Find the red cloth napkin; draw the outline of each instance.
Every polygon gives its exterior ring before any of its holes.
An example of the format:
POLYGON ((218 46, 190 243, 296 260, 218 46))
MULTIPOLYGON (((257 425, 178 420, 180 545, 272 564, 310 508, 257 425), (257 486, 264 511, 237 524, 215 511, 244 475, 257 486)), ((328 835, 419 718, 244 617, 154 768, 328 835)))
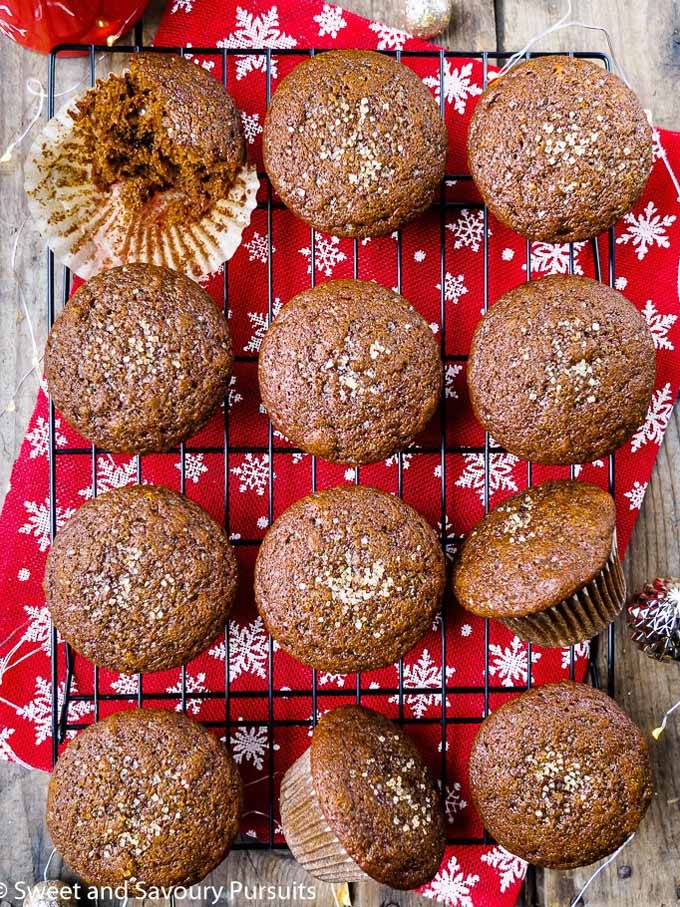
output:
MULTIPOLYGON (((485 623, 446 602, 445 676, 451 691, 441 703, 442 633, 440 624, 406 657, 403 670, 404 698, 399 700, 397 667, 362 675, 362 701, 394 717, 401 716, 443 781, 450 841, 441 870, 423 893, 455 907, 497 907, 514 903, 526 865, 496 845, 464 842, 482 837, 482 826, 470 803, 466 766, 473 735, 484 709, 485 623)), ((268 702, 269 641, 252 603, 251 584, 256 545, 238 547, 243 589, 226 637, 186 667, 187 711, 200 719, 228 727, 228 741, 248 786, 243 832, 268 842, 271 776, 275 793, 286 768, 308 745, 313 703, 312 674, 274 646, 272 676, 277 695, 268 702), (269 740, 267 720, 285 720, 269 740)), ((41 392, 13 474, 1 521, 5 564, 1 581, 0 648, 0 757, 48 770, 51 765, 51 686, 48 619, 41 583, 50 538, 46 396, 41 392)), ((255 357, 267 323, 267 211, 258 209, 227 271, 231 329, 237 353, 253 358, 237 363, 229 396, 229 454, 226 470, 222 453, 224 422, 222 414, 187 444, 185 491, 222 522, 236 541, 261 539, 269 522, 268 421, 260 410, 255 357)), ((642 200, 616 228, 616 285, 644 312, 656 340, 658 372, 655 395, 645 423, 616 455, 614 473, 620 547, 625 551, 678 390, 680 364, 677 286, 680 243, 680 204, 662 156, 680 161, 680 135, 658 129, 655 133, 656 163, 642 200)), ((171 0, 156 40, 167 46, 250 48, 368 47, 382 49, 425 49, 432 46, 318 0, 277 5, 260 0, 241 7, 229 0, 171 0)), ((468 405, 463 361, 446 363, 446 445, 478 449, 445 455, 446 508, 440 504, 441 459, 437 418, 415 448, 404 452, 403 497, 443 530, 448 553, 484 513, 484 437, 468 405)), ((464 356, 483 305, 483 214, 478 208, 447 208, 445 228, 445 351, 450 356, 464 356)), ((497 623, 489 628, 488 671, 493 709, 530 679, 538 683, 569 677, 570 652, 528 647, 497 623)), ((440 336, 440 213, 435 209, 402 231, 402 289, 440 336)), ((310 283, 310 230, 287 211, 276 209, 272 229, 274 311, 310 283)), ((450 140, 449 173, 465 172, 465 136, 483 78, 481 61, 454 57, 445 60, 445 108, 450 140)), ((90 453, 63 455, 70 448, 89 448, 58 413, 55 420, 57 525, 61 526, 93 492, 90 453)), ((242 111, 250 155, 261 164, 261 135, 265 109, 265 58, 246 54, 229 58, 228 85, 242 111)), ((489 299, 527 279, 524 240, 490 219, 489 299)), ((285 441, 275 434, 273 516, 311 489, 311 457, 288 451, 285 441)), ((85 723, 136 703, 137 679, 99 671, 99 694, 114 693, 129 699, 70 700, 68 723, 85 723)), ((396 287, 398 241, 387 237, 358 243, 358 275, 396 287)), ((316 280, 353 276, 353 242, 319 235, 315 248, 316 280)), ((504 452, 489 456, 490 504, 527 485, 527 464, 504 452)), ((317 713, 356 699, 356 677, 318 673, 317 713)), ((181 672, 177 670, 144 677, 145 703, 180 709, 181 672)), ((137 480, 136 457, 98 455, 97 492, 137 480)), ((142 457, 141 480, 181 488, 181 465, 177 453, 142 457)), ((569 271, 569 247, 533 243, 532 277, 569 271)), ((397 458, 360 470, 360 480, 396 493, 399 471, 397 458)), ((318 462, 317 487, 354 481, 354 470, 318 462)), ((439 58, 404 58, 438 95, 439 58)), ((83 658, 76 657, 72 695, 93 693, 93 669, 83 658)), ((574 255, 575 273, 594 276, 593 245, 579 242, 574 255)), ((575 470, 581 478, 607 487, 608 463, 596 462, 575 470)), ((302 56, 272 56, 273 89, 302 56)), ((470 183, 447 185, 450 199, 478 202, 470 183)), ((589 646, 582 644, 575 649, 575 676, 584 676, 589 646)), ((217 302, 222 303, 224 272, 204 281, 217 302)), ((570 474, 568 469, 533 468, 533 481, 570 474)), ((221 56, 194 59, 221 78, 221 56)), ((598 241, 603 275, 608 274, 607 238, 598 241)), ((65 670, 62 644, 57 698, 63 701, 65 670)), ((276 840, 281 841, 275 805, 273 823, 276 840)))

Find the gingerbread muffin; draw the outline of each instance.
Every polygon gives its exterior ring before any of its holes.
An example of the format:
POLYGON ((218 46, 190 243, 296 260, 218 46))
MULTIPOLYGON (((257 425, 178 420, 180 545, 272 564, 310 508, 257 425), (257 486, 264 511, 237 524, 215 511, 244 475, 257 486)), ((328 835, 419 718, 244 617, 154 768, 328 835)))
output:
POLYGON ((125 208, 135 211, 145 206, 159 193, 164 193, 162 203, 163 218, 166 224, 200 220, 218 200, 226 196, 246 158, 245 143, 241 119, 232 99, 220 82, 195 63, 179 56, 160 53, 131 55, 128 71, 121 75, 112 74, 102 81, 79 102, 74 120, 79 135, 83 137, 83 151, 91 162, 93 182, 98 189, 108 191, 116 185, 125 208))
POLYGON ((565 646, 588 639, 600 632, 618 615, 625 603, 625 583, 617 552, 614 499, 607 492, 587 483, 570 480, 546 482, 515 494, 489 513, 466 538, 454 569, 453 584, 455 596, 461 606, 481 617, 495 617, 523 639, 546 646, 565 646))
POLYGON ((49 333, 45 354, 45 374, 56 407, 79 432, 98 446, 116 452, 166 451, 202 428, 224 398, 232 366, 231 340, 226 320, 206 292, 190 278, 154 265, 134 264, 102 272, 77 289, 49 333))
POLYGON ((259 355, 259 382, 263 402, 275 427, 296 445, 331 462, 368 463, 387 458, 408 444, 425 426, 437 408, 442 384, 442 362, 437 344, 427 323, 403 297, 370 281, 335 280, 302 292, 283 308, 266 333, 259 355))
POLYGON ((652 129, 637 97, 617 76, 586 60, 561 56, 543 56, 521 63, 490 83, 476 106, 468 134, 468 158, 471 175, 491 212, 503 223, 532 240, 561 243, 589 239, 610 227, 638 201, 652 168, 652 129))
POLYGON ((107 492, 83 505, 58 533, 47 560, 44 583, 47 604, 55 625, 74 649, 100 666, 126 673, 158 671, 181 665, 206 649, 223 630, 237 591, 237 562, 232 548, 222 528, 197 504, 162 486, 128 486, 107 492))
POLYGON ((650 758, 643 734, 611 698, 599 690, 583 684, 564 682, 536 687, 504 705, 484 720, 474 741, 469 764, 469 777, 474 804, 490 834, 503 848, 531 863, 554 869, 571 869, 595 862, 615 851, 638 827, 653 796, 650 758))
POLYGON ((277 519, 264 538, 256 561, 254 589, 257 607, 271 635, 288 652, 304 664, 335 673, 361 671, 388 666, 405 654, 430 629, 441 602, 445 581, 444 558, 436 535, 427 522, 398 498, 367 486, 341 486, 314 493, 294 503, 277 519))
POLYGON ((434 781, 414 744, 395 724, 376 712, 357 704, 334 709, 323 716, 314 730, 311 746, 291 767, 283 778, 280 795, 280 810, 284 837, 294 856, 312 876, 330 882, 375 880, 403 891, 429 882, 439 869, 445 846, 444 823, 440 799, 434 781))
POLYGON ((467 375, 471 404, 480 423, 507 450, 534 463, 549 464, 587 463, 614 452, 643 424, 654 391, 656 366, 654 341, 644 316, 624 296, 602 283, 575 276, 552 276, 520 285, 502 296, 478 324, 471 346, 467 375))
POLYGON ((430 205, 444 175, 448 138, 437 105, 422 81, 411 69, 382 54, 361 50, 339 50, 321 53, 299 64, 280 84, 271 101, 264 124, 263 149, 265 167, 274 188, 289 209, 316 228, 336 236, 365 237, 387 234, 420 214, 430 205))
POLYGON ((130 885, 129 895, 143 897, 149 888, 188 885, 200 881, 224 859, 238 830, 242 807, 242 785, 239 773, 226 747, 216 737, 186 715, 161 710, 145 709, 119 712, 83 730, 69 745, 57 761, 49 786, 46 820, 53 843, 71 869, 90 885, 105 886, 130 885))

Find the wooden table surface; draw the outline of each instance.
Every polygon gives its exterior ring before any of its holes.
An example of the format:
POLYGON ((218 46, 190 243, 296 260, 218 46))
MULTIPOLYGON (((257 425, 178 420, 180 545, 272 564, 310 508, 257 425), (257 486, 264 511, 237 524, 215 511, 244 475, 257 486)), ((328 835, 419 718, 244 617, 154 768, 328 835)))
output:
MULTIPOLYGON (((37 346, 42 353, 46 332, 44 313, 45 269, 43 243, 29 224, 22 189, 22 152, 0 166, 0 433, 0 501, 4 498, 12 462, 18 450, 33 404, 39 378, 31 373, 17 394, 15 387, 31 366, 33 353, 21 293, 35 331, 37 346)), ((655 800, 634 842, 597 880, 584 898, 589 907, 670 907, 680 901, 680 775, 673 766, 680 758, 680 722, 675 722, 653 748, 656 789, 655 800), (625 864, 631 871, 617 872, 625 864)), ((680 3, 676 0, 574 0, 575 18, 606 26, 614 37, 615 51, 642 100, 659 125, 680 129, 680 3)), ((655 575, 680 575, 680 419, 677 409, 669 425, 625 563, 629 586, 634 589, 655 575)), ((51 846, 44 827, 44 806, 47 775, 0 763, 0 883, 41 878, 51 846)), ((455 0, 452 25, 441 40, 453 49, 516 50, 561 15, 567 3, 533 0, 455 0)), ((620 626, 617 630, 616 688, 618 701, 646 731, 655 726, 663 712, 680 697, 680 667, 655 664, 637 652, 620 626)), ((35 101, 25 89, 27 78, 46 79, 46 61, 0 37, 0 149, 4 149, 29 121, 35 101)), ((233 853, 210 879, 216 885, 233 878, 248 884, 312 882, 291 858, 278 854, 233 853)), ((524 891, 525 904, 566 907, 590 871, 580 870, 572 873, 538 872, 535 885, 524 891)), ((402 907, 431 902, 373 884, 352 885, 352 902, 363 907, 402 907)), ((535 49, 608 49, 601 34, 572 29, 543 40, 535 49)), ((394 3, 389 0, 346 0, 345 7, 394 25, 394 3)), ((318 884, 316 904, 329 907, 335 903, 331 887, 318 884)), ((153 0, 146 20, 148 35, 152 35, 163 4, 153 0)), ((51 864, 50 877, 67 874, 56 857, 51 864)), ((273 903, 255 898, 247 904, 273 903)), ((243 895, 232 902, 247 903, 243 895)), ((280 6, 295 0, 279 0, 280 6)))

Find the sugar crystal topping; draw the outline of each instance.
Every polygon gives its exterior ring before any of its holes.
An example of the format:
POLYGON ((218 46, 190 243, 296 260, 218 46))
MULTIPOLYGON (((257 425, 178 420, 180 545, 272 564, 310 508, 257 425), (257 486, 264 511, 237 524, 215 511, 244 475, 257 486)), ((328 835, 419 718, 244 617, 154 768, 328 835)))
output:
POLYGON ((592 777, 581 760, 553 748, 549 748, 538 754, 528 754, 525 759, 530 778, 535 784, 536 790, 540 792, 540 804, 535 810, 535 817, 540 820, 554 819, 556 815, 569 818, 573 809, 586 802, 590 796, 592 784, 592 777))

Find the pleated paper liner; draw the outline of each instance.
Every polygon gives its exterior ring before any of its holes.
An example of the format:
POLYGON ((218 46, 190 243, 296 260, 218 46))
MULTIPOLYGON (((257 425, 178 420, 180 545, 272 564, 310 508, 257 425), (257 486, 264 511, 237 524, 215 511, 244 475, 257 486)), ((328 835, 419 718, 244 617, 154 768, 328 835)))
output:
POLYGON ((601 571, 587 584, 570 597, 543 612, 522 617, 505 619, 501 622, 523 640, 549 647, 566 647, 594 637, 607 627, 623 609, 626 598, 626 586, 617 550, 616 532, 614 532, 610 557, 601 571))
POLYGON ((280 809, 283 832, 287 844, 296 859, 312 876, 327 882, 361 882, 370 878, 349 855, 329 826, 323 813, 314 788, 311 767, 311 748, 308 748, 287 771, 282 781, 280 795, 280 809))
POLYGON ((38 229, 57 258, 83 279, 88 279, 104 269, 133 262, 142 262, 165 266, 195 278, 215 271, 234 254, 255 207, 259 182, 255 166, 247 162, 241 169, 226 198, 220 199, 199 222, 167 225, 163 221, 163 193, 158 193, 137 212, 131 212, 121 203, 119 190, 103 191, 97 188, 92 179, 92 168, 83 149, 84 139, 74 127, 72 113, 83 98, 76 98, 48 122, 30 150, 25 167, 25 186, 30 211, 38 229))

